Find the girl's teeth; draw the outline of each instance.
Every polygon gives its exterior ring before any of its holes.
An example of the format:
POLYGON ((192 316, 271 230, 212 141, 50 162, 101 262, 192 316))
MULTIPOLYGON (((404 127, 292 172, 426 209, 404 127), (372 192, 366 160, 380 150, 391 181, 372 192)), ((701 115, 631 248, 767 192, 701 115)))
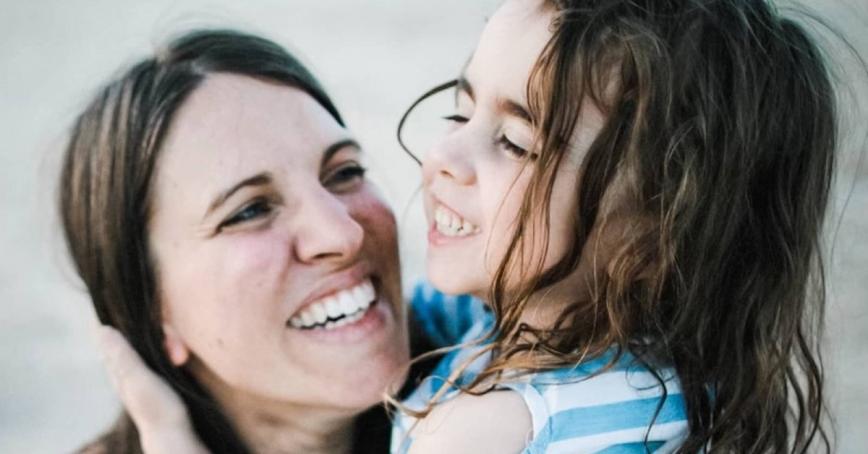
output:
POLYGON ((357 321, 362 318, 377 296, 374 287, 369 279, 352 288, 344 290, 309 305, 302 311, 290 319, 287 324, 293 328, 305 329, 320 328, 328 330, 335 329, 357 321))
POLYGON ((458 237, 467 236, 478 232, 478 228, 466 220, 459 217, 442 207, 438 207, 435 211, 434 217, 435 219, 435 226, 438 232, 446 236, 458 237))
POLYGON ((462 220, 457 218, 453 216, 451 219, 450 228, 450 230, 453 230, 457 232, 458 230, 462 225, 462 220))

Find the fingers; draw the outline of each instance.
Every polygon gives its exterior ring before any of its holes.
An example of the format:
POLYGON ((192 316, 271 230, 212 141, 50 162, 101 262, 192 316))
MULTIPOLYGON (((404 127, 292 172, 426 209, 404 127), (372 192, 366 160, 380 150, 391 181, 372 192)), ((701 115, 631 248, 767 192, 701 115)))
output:
POLYGON ((109 377, 125 408, 137 427, 144 450, 149 454, 168 453, 202 453, 207 452, 193 432, 184 403, 169 385, 152 371, 118 331, 108 326, 100 326, 97 330, 98 343, 103 354, 109 377))
POLYGON ((167 418, 173 419, 186 418, 186 411, 180 399, 166 383, 150 370, 121 334, 111 327, 99 327, 98 339, 105 358, 110 378, 121 400, 138 427, 153 426, 165 423, 167 418))

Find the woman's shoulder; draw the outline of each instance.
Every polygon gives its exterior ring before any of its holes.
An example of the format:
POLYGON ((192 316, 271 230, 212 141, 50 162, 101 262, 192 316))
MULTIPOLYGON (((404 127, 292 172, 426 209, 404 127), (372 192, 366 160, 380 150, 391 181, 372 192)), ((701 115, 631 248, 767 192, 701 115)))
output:
POLYGON ((143 454, 138 435, 134 424, 130 418, 124 412, 115 422, 109 430, 83 446, 79 448, 76 452, 80 454, 143 454))

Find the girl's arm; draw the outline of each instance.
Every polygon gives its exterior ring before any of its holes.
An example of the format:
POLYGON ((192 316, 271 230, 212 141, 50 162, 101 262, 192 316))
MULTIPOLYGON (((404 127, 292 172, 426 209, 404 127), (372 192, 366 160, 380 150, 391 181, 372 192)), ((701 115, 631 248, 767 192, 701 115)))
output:
POLYGON ((491 391, 481 396, 462 394, 455 398, 437 405, 411 432, 412 441, 409 454, 464 453, 496 452, 501 453, 519 453, 526 447, 532 432, 532 423, 530 414, 522 398, 514 390, 491 391))
POLYGON ((208 450, 202 444, 195 434, 184 404, 174 391, 158 376, 149 369, 120 333, 114 329, 103 325, 99 330, 99 343, 104 357, 110 380, 114 386, 124 407, 136 425, 144 452, 148 454, 176 453, 185 454, 207 454, 208 450))

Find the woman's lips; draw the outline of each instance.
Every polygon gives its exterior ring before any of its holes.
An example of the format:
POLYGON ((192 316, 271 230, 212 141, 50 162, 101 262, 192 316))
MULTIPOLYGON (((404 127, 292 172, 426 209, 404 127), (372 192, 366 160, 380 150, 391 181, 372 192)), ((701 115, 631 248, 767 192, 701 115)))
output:
POLYGON ((293 333, 319 342, 341 344, 357 344, 366 340, 371 340, 380 338, 374 334, 384 332, 387 325, 392 318, 392 310, 388 301, 378 299, 362 312, 351 322, 344 323, 340 326, 332 326, 328 328, 323 326, 310 329, 298 328, 289 328, 293 333))
POLYGON ((371 278, 367 278, 350 287, 339 290, 307 305, 288 320, 287 325, 297 329, 320 329, 331 330, 356 321, 361 318, 376 299, 376 292, 371 278))
POLYGON ((381 332, 394 317, 393 309, 391 303, 381 290, 381 284, 377 278, 369 278, 356 285, 338 292, 306 306, 285 324, 292 332, 314 340, 330 343, 352 343, 371 338, 374 333, 381 332), (305 323, 305 317, 317 317, 310 323, 305 323), (324 319, 321 310, 326 311, 324 319), (356 309, 351 308, 351 303, 356 309))

